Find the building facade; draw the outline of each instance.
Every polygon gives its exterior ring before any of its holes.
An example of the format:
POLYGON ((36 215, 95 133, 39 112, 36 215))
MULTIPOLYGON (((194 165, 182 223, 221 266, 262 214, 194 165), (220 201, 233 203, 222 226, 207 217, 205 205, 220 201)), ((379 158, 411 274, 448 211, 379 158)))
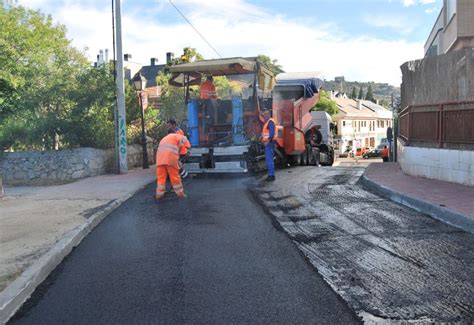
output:
POLYGON ((387 128, 393 126, 392 112, 377 104, 366 100, 359 100, 335 97, 333 99, 337 104, 339 111, 333 118, 337 126, 337 133, 336 138, 337 144, 336 149, 338 154, 344 154, 350 151, 355 152, 357 148, 375 148, 380 145, 386 143, 387 128))
POLYGON ((431 56, 443 54, 456 50, 468 47, 474 47, 474 0, 443 0, 443 7, 437 19, 425 44, 425 56, 431 56))

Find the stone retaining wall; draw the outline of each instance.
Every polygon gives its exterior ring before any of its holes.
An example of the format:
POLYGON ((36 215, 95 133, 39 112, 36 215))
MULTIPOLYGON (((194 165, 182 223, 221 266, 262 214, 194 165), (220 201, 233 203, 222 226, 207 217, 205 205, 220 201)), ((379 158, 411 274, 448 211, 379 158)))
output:
MULTIPOLYGON (((66 183, 77 179, 115 172, 114 153, 113 149, 102 150, 91 148, 66 149, 64 150, 40 152, 34 151, 24 152, 4 153, 0 160, 0 175, 2 176, 4 184, 15 185, 42 185, 66 183)), ((141 145, 130 145, 128 148, 128 162, 129 168, 142 167, 142 149, 141 145)), ((148 155, 150 164, 154 163, 153 145, 149 143, 148 150, 148 155)))

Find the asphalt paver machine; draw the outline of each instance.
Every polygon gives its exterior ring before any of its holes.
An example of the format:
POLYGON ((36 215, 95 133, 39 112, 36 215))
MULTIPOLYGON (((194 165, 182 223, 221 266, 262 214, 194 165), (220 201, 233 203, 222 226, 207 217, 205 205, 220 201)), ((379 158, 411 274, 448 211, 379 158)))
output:
POLYGON ((275 75, 255 58, 231 58, 199 61, 172 66, 168 69, 171 73, 170 85, 184 88, 187 110, 187 126, 185 131, 192 146, 184 167, 191 173, 244 173, 250 170, 256 170, 263 157, 263 148, 260 140, 261 130, 263 123, 262 111, 265 107, 271 109, 271 92, 275 84, 275 75), (220 92, 217 100, 201 100, 195 86, 199 86, 206 76, 225 77, 226 83, 233 86, 227 88, 225 93, 220 92))

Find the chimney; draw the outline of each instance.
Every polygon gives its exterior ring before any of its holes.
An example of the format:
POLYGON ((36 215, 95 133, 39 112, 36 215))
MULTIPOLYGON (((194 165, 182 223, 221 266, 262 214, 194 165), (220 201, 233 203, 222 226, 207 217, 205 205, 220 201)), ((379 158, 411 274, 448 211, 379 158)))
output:
POLYGON ((171 64, 173 59, 174 59, 174 53, 170 52, 167 52, 166 55, 166 64, 171 64))
POLYGON ((130 54, 124 54, 124 60, 126 61, 130 61, 128 60, 132 58, 132 55, 130 54))
POLYGON ((150 64, 151 66, 155 66, 158 61, 158 58, 151 58, 150 60, 150 64))
POLYGON ((108 57, 108 49, 105 49, 105 63, 109 63, 108 60, 109 62, 108 57))
POLYGON ((362 108, 362 103, 360 99, 358 99, 357 102, 357 109, 361 110, 362 108))

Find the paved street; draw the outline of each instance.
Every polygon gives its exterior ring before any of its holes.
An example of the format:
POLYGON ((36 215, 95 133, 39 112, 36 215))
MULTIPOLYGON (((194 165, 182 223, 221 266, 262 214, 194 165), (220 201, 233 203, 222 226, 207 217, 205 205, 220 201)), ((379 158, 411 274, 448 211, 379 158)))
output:
POLYGON ((271 220, 248 194, 244 180, 232 178, 218 179, 193 179, 186 187, 189 197, 185 200, 178 200, 171 194, 158 204, 152 198, 155 186, 150 186, 132 198, 106 218, 65 260, 46 280, 10 323, 41 324, 72 323, 145 323, 196 324, 252 323, 283 324, 345 324, 358 322, 356 316, 305 259, 285 233, 274 227, 271 220))
POLYGON ((256 187, 253 192, 277 224, 284 230, 323 277, 349 304, 366 321, 394 321, 449 322, 472 323, 474 319, 474 235, 445 224, 427 216, 378 196, 357 185, 364 168, 355 167, 313 168, 300 167, 295 169, 279 171, 276 182, 270 185, 256 187))

